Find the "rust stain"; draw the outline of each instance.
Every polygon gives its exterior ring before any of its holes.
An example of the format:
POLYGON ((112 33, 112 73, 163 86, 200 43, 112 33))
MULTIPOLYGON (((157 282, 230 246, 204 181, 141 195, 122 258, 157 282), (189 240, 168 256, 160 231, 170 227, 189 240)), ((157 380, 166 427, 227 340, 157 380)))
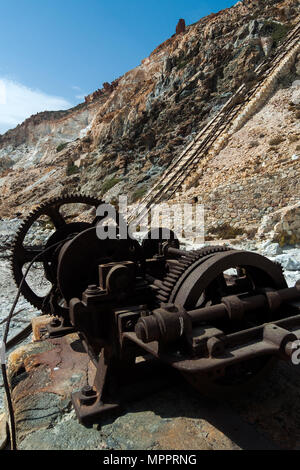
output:
POLYGON ((43 392, 54 393, 65 397, 71 394, 74 389, 74 384, 79 388, 86 383, 88 375, 89 363, 89 359, 87 355, 81 351, 78 337, 76 334, 65 337, 46 340, 52 345, 52 349, 34 354, 34 349, 31 356, 23 358, 23 350, 19 351, 12 359, 17 364, 13 374, 18 374, 18 369, 23 368, 27 375, 16 386, 14 390, 15 399, 18 401, 22 398, 28 395, 29 389, 31 393, 35 394, 43 392))

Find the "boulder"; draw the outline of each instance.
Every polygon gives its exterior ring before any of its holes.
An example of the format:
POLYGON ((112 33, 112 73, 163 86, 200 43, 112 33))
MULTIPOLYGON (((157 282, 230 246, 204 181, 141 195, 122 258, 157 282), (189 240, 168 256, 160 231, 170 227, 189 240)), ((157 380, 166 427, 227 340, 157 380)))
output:
POLYGON ((282 251, 278 243, 273 243, 270 241, 266 241, 268 242, 265 242, 261 245, 260 250, 261 251, 263 255, 272 257, 273 256, 279 255, 282 254, 282 251))
POLYGON ((289 245, 293 245, 300 242, 300 202, 283 208, 264 216, 261 224, 257 232, 257 236, 262 239, 267 238, 275 242, 279 243, 280 246, 289 245))

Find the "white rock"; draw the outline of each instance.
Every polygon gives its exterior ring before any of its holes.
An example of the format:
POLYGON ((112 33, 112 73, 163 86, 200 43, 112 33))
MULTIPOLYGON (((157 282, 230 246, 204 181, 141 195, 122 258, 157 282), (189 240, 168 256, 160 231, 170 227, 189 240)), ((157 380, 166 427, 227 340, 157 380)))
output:
POLYGON ((298 160, 299 158, 300 157, 296 154, 293 154, 291 158, 292 161, 298 160))
POLYGON ((300 262, 293 257, 288 254, 282 254, 275 257, 275 261, 280 263, 285 270, 290 271, 296 271, 300 270, 300 262))
POLYGON ((260 250, 265 256, 274 256, 279 255, 283 253, 278 243, 272 243, 268 241, 261 245, 260 250))
POLYGON ((284 275, 288 285, 288 287, 294 287, 296 282, 300 279, 300 271, 284 271, 284 275))
POLYGON ((291 98, 292 103, 296 105, 300 104, 300 86, 298 86, 293 92, 291 98))

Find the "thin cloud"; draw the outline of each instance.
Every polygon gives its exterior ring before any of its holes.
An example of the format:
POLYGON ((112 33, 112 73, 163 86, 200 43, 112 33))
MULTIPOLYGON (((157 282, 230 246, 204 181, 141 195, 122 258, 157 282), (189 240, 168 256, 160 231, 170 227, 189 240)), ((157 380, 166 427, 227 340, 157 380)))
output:
POLYGON ((22 123, 24 120, 33 114, 43 111, 50 111, 70 108, 73 105, 63 98, 62 97, 52 96, 38 90, 33 90, 17 82, 9 80, 4 78, 0 78, 0 134, 5 133, 8 129, 13 128, 18 124, 22 123))

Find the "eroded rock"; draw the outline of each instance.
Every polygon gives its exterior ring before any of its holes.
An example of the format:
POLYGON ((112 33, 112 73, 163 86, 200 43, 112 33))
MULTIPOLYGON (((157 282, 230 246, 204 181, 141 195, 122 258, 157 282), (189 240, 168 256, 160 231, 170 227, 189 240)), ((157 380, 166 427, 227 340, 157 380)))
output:
POLYGON ((185 21, 184 19, 180 19, 178 22, 177 26, 176 27, 176 34, 179 34, 185 31, 186 27, 185 21))
POLYGON ((270 53, 272 49, 273 44, 273 40, 271 36, 261 37, 261 43, 265 56, 268 56, 270 53))
POLYGON ((265 216, 264 217, 257 233, 259 238, 267 237, 272 240, 279 243, 281 246, 286 245, 293 245, 300 242, 300 203, 296 203, 295 205, 288 206, 273 212, 265 216))

